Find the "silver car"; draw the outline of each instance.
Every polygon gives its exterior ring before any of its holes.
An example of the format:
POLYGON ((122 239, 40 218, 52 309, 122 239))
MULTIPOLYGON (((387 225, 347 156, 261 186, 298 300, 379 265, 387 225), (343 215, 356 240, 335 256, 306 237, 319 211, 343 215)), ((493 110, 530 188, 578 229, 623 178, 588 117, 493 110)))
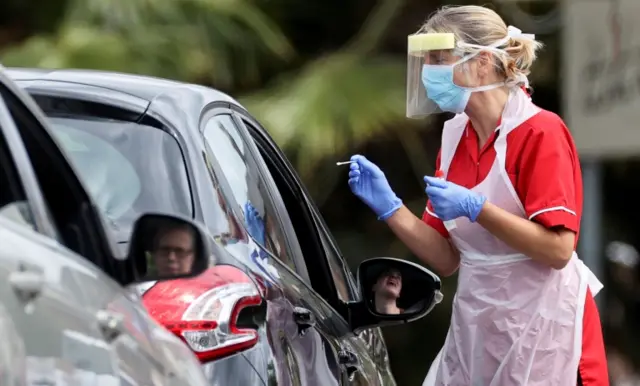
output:
MULTIPOLYGON (((132 287, 142 282, 192 277, 204 271, 208 265, 210 242, 206 233, 190 220, 170 215, 144 214, 135 223, 127 253, 122 253, 111 241, 108 228, 67 159, 51 135, 41 112, 31 98, 18 89, 0 70, 0 283, 0 384, 9 386, 36 385, 148 385, 156 386, 205 385, 206 381, 198 360, 183 342, 151 319, 132 287), (179 264, 159 258, 158 245, 168 240, 166 235, 180 231, 188 238, 191 247, 186 260, 179 264)), ((163 248, 173 248, 165 243, 163 248)))

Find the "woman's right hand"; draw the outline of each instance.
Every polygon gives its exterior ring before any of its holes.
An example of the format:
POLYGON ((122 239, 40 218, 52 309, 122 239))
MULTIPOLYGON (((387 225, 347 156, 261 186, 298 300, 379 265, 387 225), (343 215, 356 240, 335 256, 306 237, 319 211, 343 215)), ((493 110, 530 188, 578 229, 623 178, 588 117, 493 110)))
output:
POLYGON ((351 157, 349 177, 349 185, 353 193, 374 211, 380 220, 385 220, 395 213, 402 205, 402 201, 396 195, 391 188, 384 174, 378 166, 371 162, 361 155, 355 155, 351 157))

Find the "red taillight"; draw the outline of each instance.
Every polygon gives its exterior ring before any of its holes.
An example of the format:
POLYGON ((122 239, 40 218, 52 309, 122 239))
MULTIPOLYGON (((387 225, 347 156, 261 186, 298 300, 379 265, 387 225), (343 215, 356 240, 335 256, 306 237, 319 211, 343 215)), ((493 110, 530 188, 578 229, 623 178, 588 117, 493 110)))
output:
POLYGON ((152 315, 169 330, 186 342, 203 364, 253 347, 258 341, 257 330, 237 327, 237 321, 241 310, 247 307, 260 305, 262 301, 261 293, 247 275, 237 268, 229 266, 218 266, 210 269, 195 279, 179 280, 158 284, 147 292, 143 298, 147 307, 152 315), (182 309, 181 305, 188 305, 178 321, 172 315, 178 316, 172 306, 182 309), (162 285, 172 285, 166 288, 157 288, 162 285))

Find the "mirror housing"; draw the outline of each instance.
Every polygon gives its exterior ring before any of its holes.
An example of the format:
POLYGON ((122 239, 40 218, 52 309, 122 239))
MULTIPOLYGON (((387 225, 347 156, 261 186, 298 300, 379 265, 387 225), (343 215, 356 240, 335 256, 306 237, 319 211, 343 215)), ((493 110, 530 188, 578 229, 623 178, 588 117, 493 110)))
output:
POLYGON ((194 277, 201 274, 209 265, 210 247, 206 231, 192 220, 174 215, 148 213, 141 216, 134 224, 130 240, 127 260, 133 264, 135 273, 134 283, 194 277))
POLYGON ((382 257, 365 260, 359 266, 357 272, 358 285, 362 300, 358 302, 352 302, 348 304, 349 322, 352 330, 356 333, 365 329, 412 322, 426 316, 443 298, 440 278, 429 270, 415 263, 401 259, 382 257))

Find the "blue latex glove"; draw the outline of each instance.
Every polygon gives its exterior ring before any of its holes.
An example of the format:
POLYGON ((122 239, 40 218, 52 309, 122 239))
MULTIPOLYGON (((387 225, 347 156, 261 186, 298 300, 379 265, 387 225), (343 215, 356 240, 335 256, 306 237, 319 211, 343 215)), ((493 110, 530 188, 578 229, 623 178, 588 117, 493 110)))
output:
POLYGON ((468 217, 470 221, 475 222, 487 198, 461 186, 435 177, 424 176, 424 181, 427 185, 425 190, 430 200, 435 213, 443 221, 453 220, 460 217, 468 217))
POLYGON ((266 245, 265 242, 265 224, 258 211, 250 202, 246 202, 244 206, 244 212, 245 220, 249 234, 262 245, 266 245))
POLYGON ((398 198, 391 188, 384 174, 379 167, 374 164, 361 155, 355 155, 351 157, 349 177, 349 185, 353 193, 375 212, 379 220, 386 220, 398 210, 402 205, 402 200, 398 198))

